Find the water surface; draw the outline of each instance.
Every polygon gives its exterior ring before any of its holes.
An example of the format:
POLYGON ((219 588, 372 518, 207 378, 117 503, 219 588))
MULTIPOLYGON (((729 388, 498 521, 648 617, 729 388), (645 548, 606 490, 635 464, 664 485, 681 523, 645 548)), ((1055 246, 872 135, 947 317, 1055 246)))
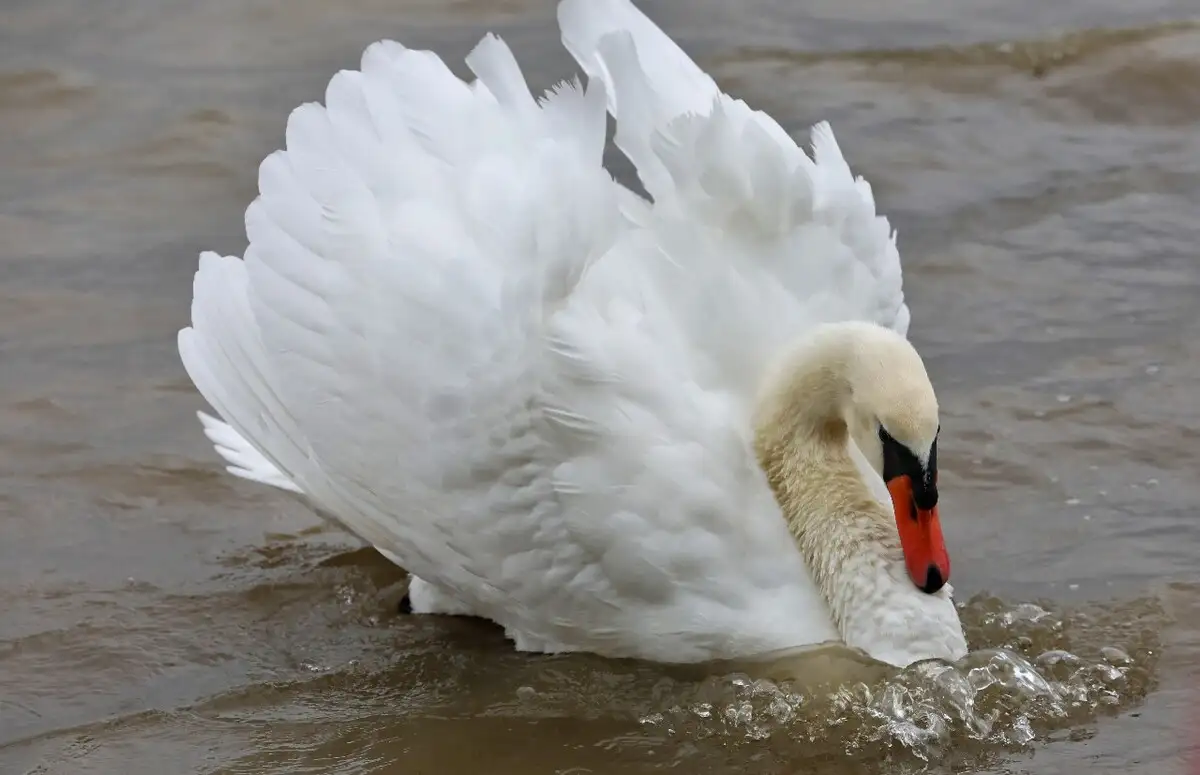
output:
POLYGON ((679 669, 582 657, 516 655, 495 629, 477 622, 396 616, 405 576, 286 496, 223 475, 192 414, 202 406, 175 356, 175 332, 186 323, 198 250, 240 253, 259 160, 281 143, 286 115, 382 35, 459 59, 488 28, 507 38, 536 86, 573 73, 546 1, 21 0, 7 4, 0 30, 0 560, 0 771, 19 773, 371 773, 396 771, 534 773, 641 772, 675 767, 693 773, 1060 772, 1162 773, 1182 770, 1193 739, 1200 644, 1200 584, 1195 504, 1200 502, 1200 314, 1200 218, 1200 33, 1184 0, 972 0, 881 5, 867 0, 650 2, 647 9, 728 88, 797 132, 830 118, 854 167, 867 176, 900 234, 915 339, 926 358, 943 404, 944 523, 974 653, 955 671, 872 672, 841 652, 799 662, 679 669))

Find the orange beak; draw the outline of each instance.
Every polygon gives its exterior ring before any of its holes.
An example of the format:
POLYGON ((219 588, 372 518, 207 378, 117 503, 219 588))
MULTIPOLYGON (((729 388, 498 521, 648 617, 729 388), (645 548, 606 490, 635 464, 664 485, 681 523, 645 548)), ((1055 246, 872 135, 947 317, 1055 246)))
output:
POLYGON ((931 594, 941 589, 950 578, 950 563, 943 537, 936 504, 929 510, 919 509, 914 498, 911 478, 907 474, 896 476, 886 483, 892 498, 897 527, 908 573, 914 584, 924 592, 931 594))

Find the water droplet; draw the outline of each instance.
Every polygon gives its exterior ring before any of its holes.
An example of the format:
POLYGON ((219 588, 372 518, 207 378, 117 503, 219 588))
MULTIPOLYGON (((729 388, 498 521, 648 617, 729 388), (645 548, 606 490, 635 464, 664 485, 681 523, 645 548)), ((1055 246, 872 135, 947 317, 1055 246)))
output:
POLYGON ((1020 715, 1014 722, 1010 738, 1018 745, 1025 745, 1034 739, 1035 735, 1033 731, 1028 717, 1024 715, 1020 715))
POLYGON ((1123 650, 1114 646, 1106 646, 1100 649, 1100 653, 1111 665, 1124 666, 1130 665, 1133 661, 1129 654, 1123 650))
POLYGON ((997 679, 988 668, 984 667, 972 668, 968 673, 967 678, 975 692, 980 692, 989 687, 998 683, 997 679))
POLYGON ((794 713, 792 706, 786 700, 781 697, 777 697, 772 701, 767 710, 769 714, 775 722, 782 725, 788 723, 791 719, 794 713))
POLYGON ((1036 622, 1049 615, 1049 612, 1040 606, 1030 603, 1020 604, 1005 612, 1000 618, 1001 623, 1006 626, 1010 626, 1017 622, 1036 622))
POLYGON ((754 713, 753 706, 748 700, 743 702, 727 707, 724 714, 726 721, 732 725, 745 727, 750 724, 753 720, 754 713))
POLYGON ((1073 667, 1080 665, 1082 661, 1079 657, 1067 651, 1058 649, 1045 652, 1037 657, 1036 662, 1039 666, 1052 667, 1061 664, 1066 664, 1073 667))

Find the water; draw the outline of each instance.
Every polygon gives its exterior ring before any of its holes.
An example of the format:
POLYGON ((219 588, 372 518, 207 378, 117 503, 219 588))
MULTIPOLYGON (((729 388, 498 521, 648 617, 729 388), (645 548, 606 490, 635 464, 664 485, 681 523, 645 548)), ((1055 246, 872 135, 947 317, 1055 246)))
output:
POLYGON ((22 0, 6 5, 0 34, 0 552, 0 771, 19 773, 344 773, 407 772, 574 773, 676 769, 692 773, 1175 772, 1186 770, 1199 713, 1200 579, 1196 573, 1200 378, 1200 218, 1200 31, 1185 0, 979 0, 893 4, 848 0, 649 3, 649 9, 722 83, 796 132, 825 117, 899 229, 917 340, 943 401, 943 520, 973 654, 956 667, 883 671, 839 650, 750 664, 674 668, 580 657, 516 655, 491 626, 396 616, 405 576, 285 496, 223 476, 191 413, 201 406, 174 353, 199 249, 242 251, 242 211, 254 194, 256 163, 280 143, 287 111, 320 95, 330 75, 384 34, 460 58, 487 28, 506 36, 537 86, 574 71, 557 42, 550 2, 238 0, 22 0))

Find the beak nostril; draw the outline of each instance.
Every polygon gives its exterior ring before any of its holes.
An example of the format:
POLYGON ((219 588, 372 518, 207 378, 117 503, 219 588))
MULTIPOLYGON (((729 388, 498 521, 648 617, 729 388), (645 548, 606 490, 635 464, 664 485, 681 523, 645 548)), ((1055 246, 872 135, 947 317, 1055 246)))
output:
POLYGON ((930 565, 927 570, 925 583, 920 589, 927 594, 933 594, 940 590, 945 584, 945 580, 942 575, 941 571, 934 565, 930 565))

